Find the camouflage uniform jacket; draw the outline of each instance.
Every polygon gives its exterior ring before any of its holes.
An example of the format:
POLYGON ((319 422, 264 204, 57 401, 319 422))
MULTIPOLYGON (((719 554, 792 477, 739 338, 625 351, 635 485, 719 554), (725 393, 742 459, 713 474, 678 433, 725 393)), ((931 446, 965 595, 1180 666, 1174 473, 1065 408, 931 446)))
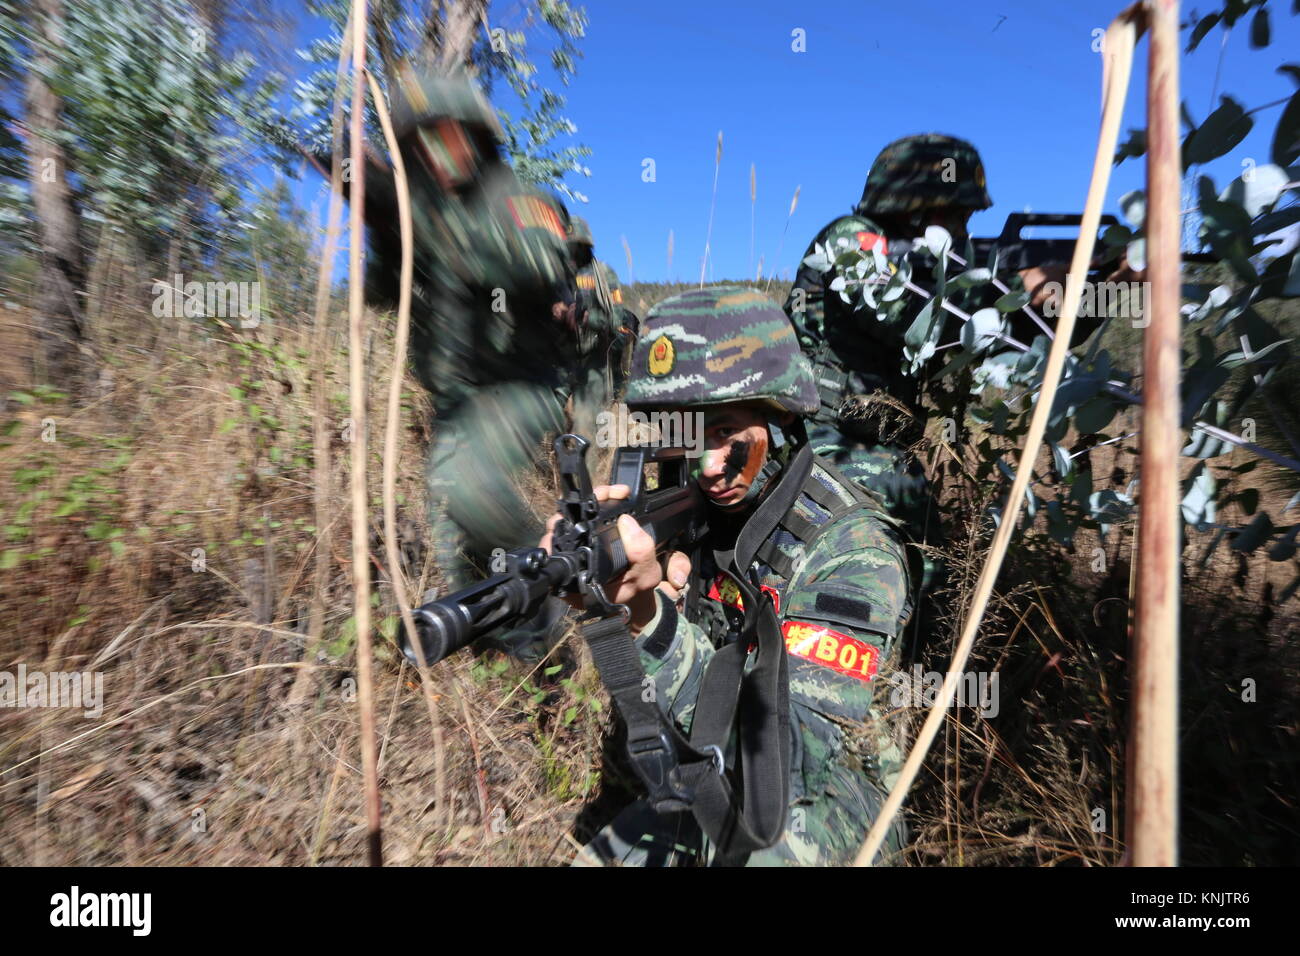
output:
MULTIPOLYGON (((866 309, 856 311, 828 289, 828 277, 806 263, 801 264, 784 308, 796 329, 801 347, 813 363, 822 407, 813 420, 820 424, 836 424, 835 410, 847 394, 868 394, 880 390, 919 410, 919 381, 903 374, 901 368, 906 322, 884 324, 866 309)), ((808 246, 803 258, 811 256, 817 244, 834 247, 843 238, 853 247, 868 250, 876 246, 888 255, 888 246, 882 230, 870 220, 855 214, 836 219, 823 228, 808 246)))
MULTIPOLYGON (((819 458, 797 501, 757 552, 755 563, 759 585, 773 594, 790 659, 792 808, 785 835, 775 847, 752 856, 751 864, 825 864, 849 862, 857 850, 880 804, 874 746, 866 741, 864 722, 870 717, 876 676, 910 615, 909 578, 903 544, 877 502, 819 458)), ((660 707, 685 730, 689 730, 703 672, 717 645, 738 636, 743 615, 739 595, 725 566, 742 523, 716 528, 693 560, 693 577, 681 612, 660 591, 657 615, 638 638, 643 663, 657 690, 660 707)))
POLYGON ((551 304, 574 299, 574 276, 567 249, 565 211, 552 196, 520 183, 505 165, 489 170, 467 195, 446 197, 422 177, 412 177, 416 249, 411 354, 415 370, 434 397, 440 416, 447 414, 481 386, 522 380, 561 393, 567 391, 577 357, 577 335, 551 317, 551 304))
POLYGON ((602 355, 621 326, 621 311, 622 295, 616 272, 604 262, 594 260, 591 264, 578 269, 576 276, 576 285, 579 295, 588 305, 587 316, 580 339, 580 350, 585 357, 600 351, 602 355))

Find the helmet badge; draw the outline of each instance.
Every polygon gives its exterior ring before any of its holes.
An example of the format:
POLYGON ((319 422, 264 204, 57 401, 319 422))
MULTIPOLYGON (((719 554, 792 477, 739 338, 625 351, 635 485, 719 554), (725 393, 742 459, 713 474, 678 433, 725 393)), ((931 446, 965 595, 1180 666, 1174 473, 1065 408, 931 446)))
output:
POLYGON ((658 377, 666 375, 672 370, 675 359, 675 352, 673 344, 666 334, 661 334, 651 345, 649 351, 648 370, 651 375, 658 377))

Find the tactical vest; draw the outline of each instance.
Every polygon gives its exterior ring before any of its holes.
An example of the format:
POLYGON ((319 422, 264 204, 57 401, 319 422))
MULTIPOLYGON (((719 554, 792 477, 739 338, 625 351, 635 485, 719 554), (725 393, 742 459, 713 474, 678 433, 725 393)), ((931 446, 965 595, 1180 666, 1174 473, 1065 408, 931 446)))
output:
MULTIPOLYGON (((830 754, 845 745, 841 720, 854 725, 870 718, 858 683, 871 684, 880 662, 888 657, 898 634, 884 634, 880 650, 835 627, 826 628, 786 619, 781 628, 789 654, 792 725, 792 800, 822 793, 832 774, 830 754), (819 633, 830 646, 829 662, 808 646, 799 654, 800 633, 819 633), (838 683, 847 693, 826 696, 812 689, 838 683), (810 735, 820 743, 810 750, 806 737, 810 735)), ((897 529, 902 523, 888 516, 878 496, 843 476, 831 463, 817 456, 797 499, 756 553, 754 565, 761 590, 771 595, 779 617, 788 606, 787 589, 816 539, 834 523, 857 512, 866 512, 897 529)), ((686 597, 685 617, 705 631, 716 648, 738 640, 744 620, 744 604, 729 567, 731 552, 715 552, 705 546, 692 562, 698 568, 686 597)), ((873 747, 861 757, 863 767, 874 774, 880 768, 873 747)), ((835 621, 846 622, 845 606, 835 607, 835 621)))

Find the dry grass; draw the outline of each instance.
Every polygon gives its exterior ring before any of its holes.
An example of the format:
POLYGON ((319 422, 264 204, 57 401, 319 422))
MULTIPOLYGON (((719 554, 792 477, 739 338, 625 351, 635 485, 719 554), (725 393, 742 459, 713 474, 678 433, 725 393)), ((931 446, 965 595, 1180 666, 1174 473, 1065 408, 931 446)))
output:
MULTIPOLYGON (((317 658, 304 660, 314 566, 311 330, 292 319, 245 332, 217 327, 179 342, 146 315, 118 308, 100 333, 102 374, 94 401, 81 407, 15 382, 27 397, 6 401, 0 475, 5 538, 0 553, 0 670, 102 670, 106 697, 101 718, 55 709, 0 710, 0 864, 361 864, 366 850, 350 613, 345 344, 336 314, 326 373, 333 499, 324 639, 317 658), (309 689, 300 708, 289 705, 293 681, 305 671, 309 689), (40 440, 51 418, 55 441, 40 440)), ((909 802, 910 865, 1111 865, 1123 859, 1123 765, 1127 715, 1128 534, 1116 528, 1105 543, 1106 567, 1093 570, 1095 532, 1082 532, 1071 555, 1030 535, 1013 552, 970 668, 1000 674, 1000 713, 994 718, 955 708, 909 802)), ((571 634, 539 668, 493 654, 459 655, 431 669, 446 749, 448 800, 443 824, 433 803, 434 739, 415 674, 391 645, 396 620, 380 545, 379 460, 386 372, 371 381, 371 551, 378 581, 376 698, 387 861, 398 864, 562 864, 632 791, 618 771, 610 710, 586 653, 571 634)), ((1297 863, 1296 689, 1300 672, 1292 609, 1272 604, 1284 566, 1220 549, 1203 570, 1196 564, 1205 541, 1188 543, 1183 682, 1183 859, 1190 863, 1297 863), (1240 700, 1245 678, 1256 681, 1256 703, 1240 700)), ((926 668, 942 671, 987 539, 969 518, 987 504, 987 490, 973 479, 974 459, 935 443, 931 471, 943 471, 948 587, 923 609, 912 647, 926 668)), ((398 479, 402 553, 417 594, 438 583, 425 544, 423 465, 431 414, 417 385, 407 382, 398 479)), ((1134 465, 1123 444, 1092 453, 1097 486, 1122 487, 1134 465)), ((369 368, 390 367, 391 319, 370 316, 369 368)), ((554 484, 545 459, 522 489, 540 515, 549 510, 554 484)), ((638 287, 631 305, 639 311, 675 290, 638 287)), ((21 320, 7 331, 6 356, 22 355, 21 320)), ((908 707, 892 715, 902 735, 924 715, 908 707)), ((1261 471, 1262 506, 1279 511, 1261 471)))
MULTIPOLYGON (((0 864, 356 864, 365 859, 350 607, 345 346, 336 332, 327 373, 335 499, 324 649, 317 660, 303 661, 314 556, 309 330, 296 325, 267 326, 248 332, 220 329, 181 348, 172 341, 151 355, 130 344, 102 357, 116 383, 85 408, 47 395, 11 402, 0 479, 7 486, 5 568, 0 573, 0 670, 103 671, 103 714, 96 720, 66 709, 0 710, 0 864), (290 708, 290 688, 305 667, 311 683, 303 707, 290 708), (55 421, 54 442, 41 441, 42 422, 55 421)), ((548 676, 495 656, 459 656, 432 671, 447 743, 447 825, 434 828, 432 735, 414 672, 385 638, 377 647, 376 699, 388 857, 394 863, 561 863, 572 855, 569 826, 592 788, 608 709, 592 710, 597 682, 586 659, 562 645, 545 666, 563 665, 548 676)), ((402 548, 410 580, 436 585, 425 546, 423 467, 428 411, 419 386, 408 382, 398 487, 402 548)), ((389 367, 391 321, 371 315, 370 368, 389 367)), ((396 631, 386 574, 379 570, 377 619, 387 639, 396 631)), ((381 568, 378 465, 373 475, 371 553, 381 568)), ((383 380, 371 381, 371 408, 382 409, 383 380)), ((381 427, 370 434, 372 462, 379 460, 381 427)))

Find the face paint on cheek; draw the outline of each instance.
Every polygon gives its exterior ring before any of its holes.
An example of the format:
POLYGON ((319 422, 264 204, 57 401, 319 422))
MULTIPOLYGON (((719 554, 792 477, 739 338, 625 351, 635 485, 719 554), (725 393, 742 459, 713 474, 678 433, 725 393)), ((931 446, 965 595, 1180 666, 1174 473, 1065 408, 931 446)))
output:
POLYGON ((715 467, 715 456, 720 455, 721 450, 705 450, 698 456, 689 460, 688 470, 691 479, 698 481, 702 478, 705 471, 715 467))
POLYGON ((759 435, 751 442, 745 443, 747 447, 747 460, 740 470, 740 477, 747 487, 752 485, 767 458, 768 446, 767 437, 765 433, 759 435))
POLYGON ((723 474, 725 481, 729 484, 733 483, 738 475, 743 474, 749 463, 751 446, 749 442, 737 441, 732 444, 723 464, 723 474))

